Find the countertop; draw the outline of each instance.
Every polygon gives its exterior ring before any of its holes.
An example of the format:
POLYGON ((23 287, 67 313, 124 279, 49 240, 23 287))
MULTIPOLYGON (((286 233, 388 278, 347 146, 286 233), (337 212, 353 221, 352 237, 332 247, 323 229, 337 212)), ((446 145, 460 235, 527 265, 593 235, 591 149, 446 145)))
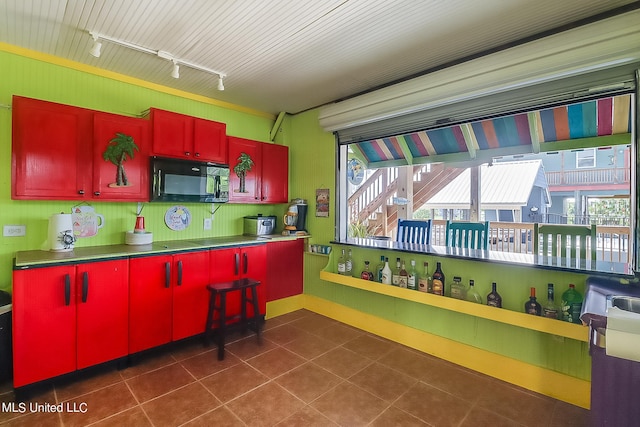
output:
POLYGON ((14 269, 18 270, 27 268, 86 261, 144 256, 166 253, 173 253, 187 251, 205 250, 213 248, 233 247, 260 244, 277 241, 294 240, 300 238, 308 238, 308 235, 304 236, 274 234, 262 236, 231 236, 184 240, 159 241, 146 245, 128 245, 124 244, 97 246, 79 247, 67 252, 61 252, 37 250, 15 252, 14 269))

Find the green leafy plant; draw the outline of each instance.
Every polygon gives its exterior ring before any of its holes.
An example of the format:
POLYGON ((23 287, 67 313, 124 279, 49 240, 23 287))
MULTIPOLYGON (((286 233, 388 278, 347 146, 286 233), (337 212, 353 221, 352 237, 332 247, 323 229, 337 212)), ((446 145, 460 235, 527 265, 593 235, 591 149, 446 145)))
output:
POLYGON ((349 224, 348 229, 348 237, 357 238, 364 238, 375 235, 380 228, 380 225, 370 225, 367 220, 362 222, 354 222, 349 224))
POLYGON ((116 137, 110 140, 103 154, 103 158, 105 161, 109 161, 115 165, 117 169, 116 174, 116 184, 110 184, 110 186, 128 186, 129 184, 127 176, 124 167, 124 162, 128 159, 134 159, 134 151, 140 151, 134 140, 131 136, 121 133, 116 133, 116 137))
POLYGON ((254 163, 250 156, 243 151, 238 159, 239 163, 232 168, 240 180, 240 187, 239 192, 246 192, 245 187, 245 180, 246 174, 250 171, 254 164, 254 163))

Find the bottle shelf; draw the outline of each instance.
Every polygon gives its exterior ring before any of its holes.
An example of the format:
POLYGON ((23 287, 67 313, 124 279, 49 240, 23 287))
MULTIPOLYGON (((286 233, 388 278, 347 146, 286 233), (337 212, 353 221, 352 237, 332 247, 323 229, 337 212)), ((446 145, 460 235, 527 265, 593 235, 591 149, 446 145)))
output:
POLYGON ((448 297, 445 297, 389 285, 384 285, 377 282, 367 281, 355 277, 351 277, 325 271, 320 271, 320 278, 327 281, 363 290, 436 307, 494 321, 580 341, 588 342, 588 328, 585 326, 508 310, 488 306, 448 297))

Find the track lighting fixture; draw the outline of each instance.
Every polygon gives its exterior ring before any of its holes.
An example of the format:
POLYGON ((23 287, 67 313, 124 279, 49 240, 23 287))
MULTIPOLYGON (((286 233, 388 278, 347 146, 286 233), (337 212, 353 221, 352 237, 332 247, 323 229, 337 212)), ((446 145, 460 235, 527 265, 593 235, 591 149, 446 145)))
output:
POLYGON ((168 52, 160 50, 155 50, 117 39, 90 31, 89 33, 95 42, 89 53, 97 58, 100 57, 101 49, 102 45, 101 40, 142 52, 158 56, 158 57, 172 62, 173 66, 171 74, 171 77, 175 78, 179 78, 180 64, 190 68, 218 76, 217 90, 224 91, 224 86, 223 79, 226 75, 218 71, 207 68, 175 57, 168 52))
POLYGON ((101 54, 101 50, 102 44, 99 40, 98 36, 92 33, 92 37, 94 41, 93 45, 90 51, 89 52, 93 57, 99 58, 101 54))
POLYGON ((173 61, 173 67, 171 75, 173 78, 177 79, 180 77, 179 72, 179 64, 175 61, 173 61))

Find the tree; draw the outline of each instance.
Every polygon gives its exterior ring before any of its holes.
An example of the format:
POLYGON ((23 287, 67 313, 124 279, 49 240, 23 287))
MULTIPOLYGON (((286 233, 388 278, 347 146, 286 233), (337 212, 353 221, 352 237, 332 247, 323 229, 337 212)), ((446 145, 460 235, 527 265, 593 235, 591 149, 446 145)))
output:
POLYGON ((124 163, 127 159, 134 159, 134 150, 139 151, 138 147, 135 143, 133 137, 122 133, 116 133, 116 137, 109 141, 108 145, 103 154, 103 158, 105 161, 109 161, 115 165, 117 169, 116 176, 116 183, 109 186, 129 186, 128 179, 125 172, 124 163))
POLYGON ((250 171, 254 164, 254 163, 248 154, 242 152, 238 160, 239 162, 233 169, 236 174, 240 180, 240 187, 239 192, 246 193, 245 186, 245 178, 248 171, 250 171))

